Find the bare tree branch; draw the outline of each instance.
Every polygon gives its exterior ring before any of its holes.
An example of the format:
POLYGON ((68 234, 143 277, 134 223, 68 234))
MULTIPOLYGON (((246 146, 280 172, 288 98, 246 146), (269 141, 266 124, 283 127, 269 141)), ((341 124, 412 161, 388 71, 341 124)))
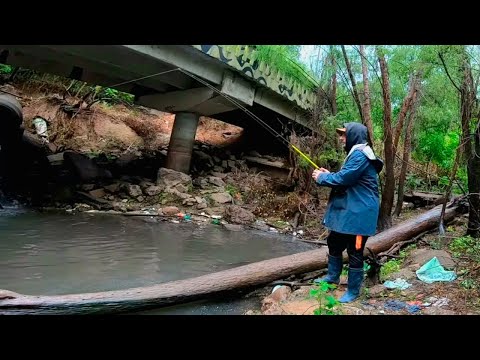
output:
POLYGON ((357 105, 359 111, 362 124, 364 124, 364 120, 363 109, 360 102, 359 96, 357 91, 356 84, 351 68, 346 51, 344 45, 341 45, 342 51, 345 61, 347 69, 352 85, 354 95, 354 99, 357 105))
POLYGON ((455 88, 461 93, 461 91, 460 89, 451 77, 445 63, 442 53, 439 52, 438 55, 439 56, 445 70, 448 77, 452 83, 455 88))

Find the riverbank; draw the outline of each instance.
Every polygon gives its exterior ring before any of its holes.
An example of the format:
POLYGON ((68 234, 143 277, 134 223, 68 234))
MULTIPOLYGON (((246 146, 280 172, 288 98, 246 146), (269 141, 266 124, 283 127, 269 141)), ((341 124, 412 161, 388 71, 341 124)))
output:
POLYGON ((449 225, 445 236, 439 236, 435 230, 420 237, 382 265, 377 283, 373 283, 369 277, 365 278, 360 297, 352 303, 341 304, 336 301, 347 289, 347 266, 344 265, 339 286, 332 289, 313 284, 311 280, 322 276, 320 271, 315 274, 288 278, 284 285, 273 286, 263 289, 266 293, 261 301, 261 309, 247 311, 245 315, 313 315, 317 312, 321 314, 340 315, 479 315, 480 311, 478 274, 479 270, 480 248, 475 240, 464 236, 468 219, 466 215, 456 219, 449 225), (419 276, 421 268, 438 260, 446 279, 442 281, 427 282, 425 278, 419 276))

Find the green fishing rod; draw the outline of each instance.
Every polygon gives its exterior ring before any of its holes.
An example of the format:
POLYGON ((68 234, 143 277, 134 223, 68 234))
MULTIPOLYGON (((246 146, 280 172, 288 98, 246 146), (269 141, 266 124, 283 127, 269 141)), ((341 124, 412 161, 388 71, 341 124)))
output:
POLYGON ((292 144, 290 144, 293 149, 299 154, 310 164, 316 169, 320 169, 310 158, 294 145, 292 144))

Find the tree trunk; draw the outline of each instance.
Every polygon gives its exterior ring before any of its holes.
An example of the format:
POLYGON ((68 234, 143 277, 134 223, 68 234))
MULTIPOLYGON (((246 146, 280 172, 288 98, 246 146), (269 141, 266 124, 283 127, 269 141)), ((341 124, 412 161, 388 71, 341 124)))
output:
POLYGON ((351 67, 344 45, 341 45, 342 51, 345 61, 347 70, 352 84, 352 88, 354 96, 355 103, 356 103, 358 108, 362 124, 364 124, 363 112, 358 93, 356 85, 355 79, 352 72, 351 67))
POLYGON ((397 123, 395 127, 394 140, 394 144, 393 148, 396 153, 397 149, 401 133, 407 113, 410 109, 413 102, 412 102, 416 92, 417 86, 417 75, 411 75, 409 90, 403 101, 402 106, 399 113, 397 123))
POLYGON ((470 123, 472 118, 472 113, 477 101, 476 94, 477 92, 478 80, 474 83, 469 57, 465 46, 463 46, 460 62, 460 75, 463 79, 460 89, 450 75, 444 60, 442 53, 438 54, 448 77, 454 86, 460 93, 461 118, 462 136, 459 148, 464 155, 467 165, 467 171, 470 208, 469 213, 469 221, 466 234, 478 238, 480 237, 480 173, 480 136, 479 123, 476 128, 473 141, 470 127, 470 123))
POLYGON ((394 212, 396 216, 400 216, 403 204, 404 196, 404 187, 408 165, 410 160, 411 146, 411 138, 414 119, 418 102, 417 92, 414 92, 412 101, 413 101, 412 109, 408 116, 407 121, 405 132, 405 138, 403 155, 401 171, 399 178, 397 194, 397 204, 394 212))
POLYGON ((364 91, 364 95, 363 116, 366 128, 368 129, 369 143, 373 146, 374 137, 373 134, 373 125, 371 115, 371 106, 369 85, 368 76, 368 72, 365 55, 365 49, 364 45, 360 45, 360 52, 361 58, 363 79, 364 91))
POLYGON ((467 169, 468 175, 469 201, 469 220, 468 224, 467 235, 477 238, 480 238, 480 121, 477 125, 474 137, 474 156, 470 158, 467 169))
POLYGON ((382 89, 384 108, 383 120, 384 126, 384 145, 385 167, 385 183, 383 189, 378 222, 378 229, 381 231, 390 227, 392 223, 391 212, 393 205, 395 185, 394 168, 394 160, 395 162, 393 145, 391 119, 391 103, 388 71, 384 55, 379 52, 377 47, 378 57, 380 66, 382 81, 382 89))
POLYGON ((337 113, 337 102, 336 98, 337 94, 337 81, 336 60, 335 55, 332 49, 331 51, 331 58, 332 66, 333 72, 332 70, 331 89, 331 96, 332 114, 334 117, 337 113))
MULTIPOLYGON (((319 249, 258 262, 223 271, 188 279, 170 282, 152 286, 104 292, 50 296, 35 296, 18 294, 0 289, 0 315, 9 314, 96 314, 130 312, 152 308, 156 308, 188 302, 221 294, 227 292, 252 289, 295 274, 301 274, 317 270, 327 266, 327 248, 319 249)), ((384 232, 378 234, 370 238, 367 243, 367 248, 377 253, 390 249, 394 243, 406 240, 434 227, 438 223, 441 207, 439 206, 417 217, 404 222, 384 232)), ((449 221, 466 210, 459 200, 448 205, 444 220, 449 221)))
POLYGON ((467 234, 476 238, 480 237, 480 168, 480 130, 478 124, 473 135, 471 133, 471 120, 476 98, 476 89, 474 85, 470 62, 464 46, 462 62, 463 80, 461 88, 461 110, 462 132, 462 141, 464 153, 467 164, 468 187, 470 208, 469 213, 469 220, 467 230, 467 234))
MULTIPOLYGON (((445 198, 448 199, 450 195, 454 180, 456 176, 457 170, 460 162, 461 156, 461 149, 460 145, 457 149, 453 167, 450 178, 449 184, 448 186, 445 194, 445 198)), ((441 235, 445 235, 444 224, 445 223, 444 218, 444 213, 446 209, 446 203, 445 203, 443 204, 442 205, 442 209, 439 221, 439 234, 441 235)))

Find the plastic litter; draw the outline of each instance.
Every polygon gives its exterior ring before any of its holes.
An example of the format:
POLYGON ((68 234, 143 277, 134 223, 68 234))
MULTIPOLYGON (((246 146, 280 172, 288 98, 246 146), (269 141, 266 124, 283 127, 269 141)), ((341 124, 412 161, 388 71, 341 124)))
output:
POLYGON ((277 285, 273 288, 272 293, 272 294, 278 289, 282 287, 282 285, 277 285))
POLYGON ((417 302, 411 302, 407 303, 397 300, 389 300, 385 302, 384 306, 386 310, 395 311, 406 310, 410 313, 415 313, 419 312, 422 308, 421 305, 417 304, 417 302))
POLYGON ((44 141, 48 143, 48 138, 47 123, 45 119, 41 117, 37 116, 37 118, 36 116, 32 122, 33 126, 34 125, 36 133, 41 136, 44 140, 44 141))
POLYGON ((387 280, 389 281, 385 281, 383 285, 387 288, 392 289, 397 289, 404 290, 413 285, 409 283, 405 280, 400 278, 398 278, 393 281, 387 280))
POLYGON ((427 298, 427 301, 430 305, 434 307, 438 307, 447 306, 449 303, 449 299, 445 297, 439 298, 434 296, 427 298))
POLYGON ((446 281, 450 282, 456 279, 456 275, 454 271, 446 271, 440 263, 436 256, 432 258, 432 259, 423 265, 420 269, 416 271, 417 277, 422 281, 426 283, 430 284, 437 281, 446 281))
POLYGON ((398 300, 387 300, 384 305, 385 309, 388 310, 395 311, 399 311, 405 309, 407 305, 403 302, 398 300))

